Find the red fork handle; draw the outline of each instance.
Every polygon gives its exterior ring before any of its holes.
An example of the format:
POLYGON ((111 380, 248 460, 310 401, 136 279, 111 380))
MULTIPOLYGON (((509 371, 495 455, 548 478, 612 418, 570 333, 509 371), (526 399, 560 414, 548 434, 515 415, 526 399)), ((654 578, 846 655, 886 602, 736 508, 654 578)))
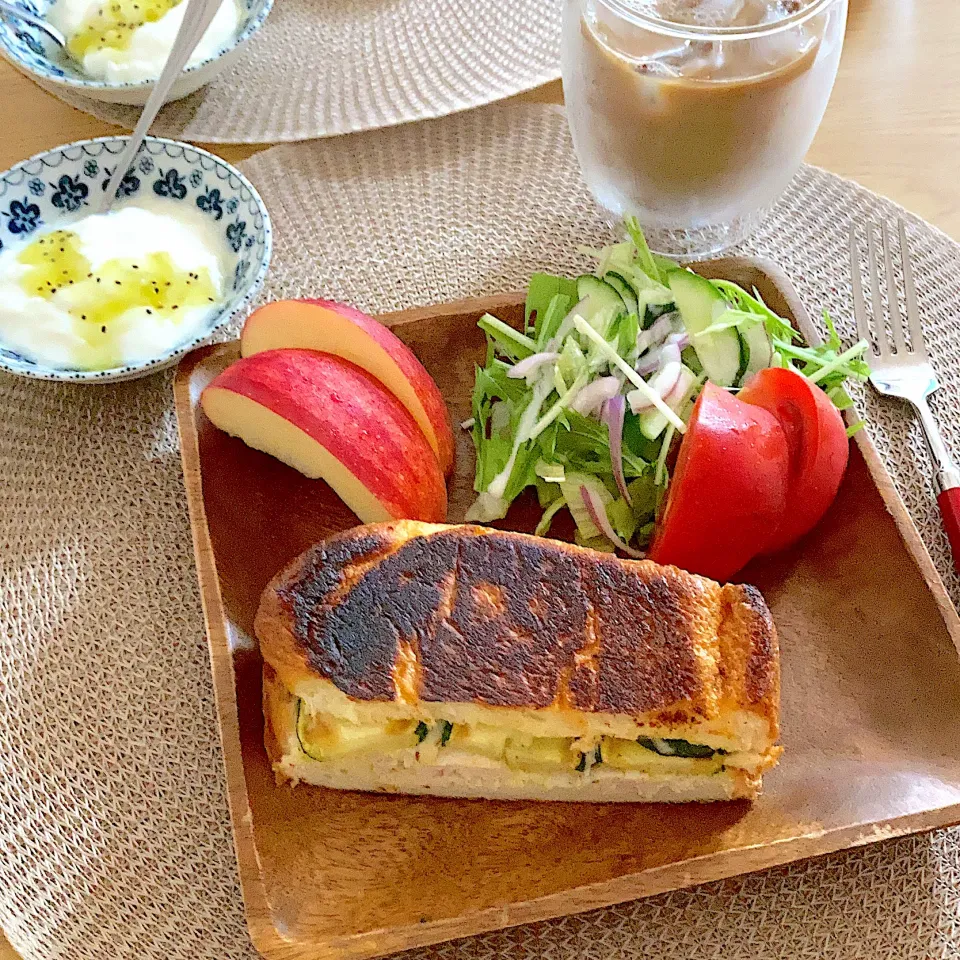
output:
POLYGON ((960 573, 960 487, 954 487, 942 491, 937 498, 943 522, 951 547, 955 567, 960 573))

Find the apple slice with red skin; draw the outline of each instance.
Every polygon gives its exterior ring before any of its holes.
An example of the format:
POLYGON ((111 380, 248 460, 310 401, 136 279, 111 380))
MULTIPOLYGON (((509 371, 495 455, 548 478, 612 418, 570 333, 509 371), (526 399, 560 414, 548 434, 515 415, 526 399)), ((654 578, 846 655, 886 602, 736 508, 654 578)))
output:
POLYGON ((444 475, 450 475, 453 467, 454 440, 445 403, 435 382, 410 349, 383 324, 348 305, 320 299, 274 301, 259 308, 248 317, 241 334, 241 352, 245 358, 269 349, 298 348, 318 350, 342 357, 369 372, 400 400, 420 426, 437 457, 444 475))
POLYGON ((324 479, 364 523, 404 518, 436 522, 446 519, 447 499, 444 481, 436 458, 420 427, 399 400, 368 372, 342 358, 311 350, 286 349, 263 352, 241 359, 221 372, 201 393, 202 410, 215 426, 311 477, 324 479))

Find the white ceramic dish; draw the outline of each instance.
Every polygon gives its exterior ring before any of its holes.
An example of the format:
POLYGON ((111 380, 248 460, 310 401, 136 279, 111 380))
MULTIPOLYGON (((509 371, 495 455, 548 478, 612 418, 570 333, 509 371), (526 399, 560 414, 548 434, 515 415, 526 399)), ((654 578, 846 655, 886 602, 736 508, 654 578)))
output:
MULTIPOLYGON (((144 377, 173 364, 187 352, 207 340, 234 315, 245 309, 261 288, 268 268, 272 249, 271 223, 260 195, 241 173, 219 158, 199 148, 172 140, 148 137, 133 168, 121 185, 121 194, 129 199, 147 190, 163 198, 193 205, 221 227, 230 253, 231 287, 226 301, 210 317, 201 333, 144 362, 100 371, 53 368, 37 362, 4 345, 0 332, 0 369, 20 376, 53 381, 99 383, 144 377)), ((75 142, 37 155, 0 174, 0 248, 23 238, 42 226, 51 226, 77 219, 96 191, 103 190, 112 170, 112 164, 128 139, 122 136, 75 142)))
MULTIPOLYGON (((11 18, 7 20, 0 19, 0 53, 16 67, 54 91, 67 90, 103 102, 139 106, 145 103, 154 85, 154 80, 114 83, 93 79, 86 75, 72 59, 38 29, 11 18)), ((274 0, 240 0, 242 11, 239 30, 231 42, 215 55, 184 70, 171 90, 167 103, 182 98, 199 89, 241 58, 248 41, 257 33, 269 14, 274 0)), ((56 0, 9 0, 14 4, 38 16, 44 16, 56 0)))

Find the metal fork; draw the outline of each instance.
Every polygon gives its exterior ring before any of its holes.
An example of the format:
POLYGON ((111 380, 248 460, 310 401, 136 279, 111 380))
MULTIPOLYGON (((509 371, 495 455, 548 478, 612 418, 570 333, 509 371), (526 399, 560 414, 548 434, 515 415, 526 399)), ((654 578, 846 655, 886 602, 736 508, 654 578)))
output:
POLYGON ((935 477, 938 504, 953 554, 955 565, 960 572, 960 471, 947 449, 926 400, 939 386, 936 374, 928 357, 919 316, 913 273, 904 222, 898 221, 899 244, 903 278, 906 325, 900 307, 890 239, 886 223, 879 225, 888 303, 888 317, 893 343, 887 336, 879 277, 879 259, 875 240, 876 224, 866 224, 867 253, 874 333, 871 332, 860 269, 860 250, 857 228, 853 227, 850 233, 850 256, 854 307, 859 336, 871 344, 869 359, 871 383, 879 393, 904 399, 913 405, 919 417, 926 443, 936 468, 935 477))

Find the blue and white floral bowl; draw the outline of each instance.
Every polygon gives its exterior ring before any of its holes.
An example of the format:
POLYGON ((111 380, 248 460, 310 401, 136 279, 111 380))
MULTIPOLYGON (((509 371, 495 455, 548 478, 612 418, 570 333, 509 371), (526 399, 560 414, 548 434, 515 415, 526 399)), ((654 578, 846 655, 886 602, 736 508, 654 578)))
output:
MULTIPOLYGON (((144 105, 153 88, 154 80, 118 83, 97 80, 87 76, 71 58, 39 30, 15 19, 0 17, 0 53, 21 71, 33 77, 55 92, 57 88, 65 88, 95 100, 130 105, 144 105)), ((242 11, 239 29, 232 42, 214 56, 184 70, 172 88, 165 102, 170 102, 187 96, 208 83, 240 58, 247 43, 259 30, 269 14, 274 0, 239 0, 242 11)), ((43 18, 57 0, 9 0, 12 4, 43 18)))
MULTIPOLYGON (((53 368, 34 361, 5 346, 0 332, 0 370, 31 378, 69 382, 109 382, 143 377, 169 366, 210 337, 253 300, 261 288, 268 270, 272 247, 271 224, 265 204, 248 180, 234 167, 205 150, 172 140, 148 137, 131 171, 124 177, 119 192, 128 199, 151 193, 182 203, 193 205, 221 226, 231 255, 232 288, 225 303, 211 316, 203 333, 145 362, 103 371, 91 371, 53 368)), ((0 248, 23 239, 40 227, 67 223, 81 216, 94 197, 106 187, 115 160, 129 138, 118 136, 72 143, 32 157, 0 175, 0 248)))

